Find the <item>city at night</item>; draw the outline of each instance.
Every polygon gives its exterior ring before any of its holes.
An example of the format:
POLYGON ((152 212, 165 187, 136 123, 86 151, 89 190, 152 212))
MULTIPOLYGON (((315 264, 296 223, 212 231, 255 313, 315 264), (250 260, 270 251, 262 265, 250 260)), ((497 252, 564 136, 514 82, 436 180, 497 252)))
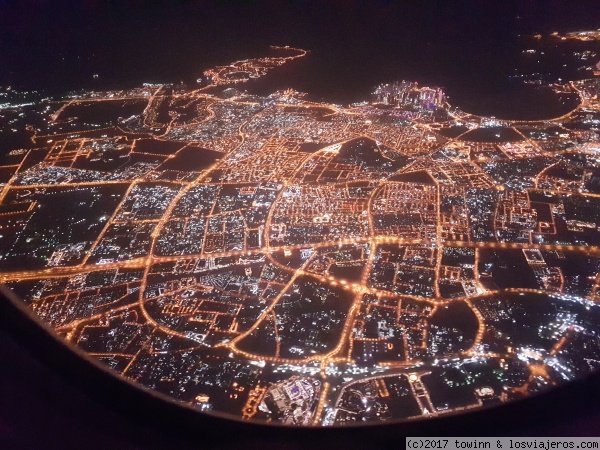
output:
POLYGON ((133 384, 198 413, 252 423, 301 427, 337 427, 431 420, 508 405, 580 381, 600 370, 600 17, 583 5, 560 2, 547 7, 518 1, 499 12, 492 7, 442 6, 430 16, 426 8, 385 2, 325 2, 320 12, 309 3, 182 2, 178 6, 84 3, 66 14, 44 2, 28 2, 40 10, 28 19, 22 6, 10 1, 0 5, 9 20, 0 19, 0 50, 9 62, 0 73, 0 282, 61 340, 133 384), (177 36, 168 33, 185 17, 191 17, 177 36), (143 12, 134 32, 129 28, 138 7, 143 12), (236 26, 219 34, 228 17, 236 26), (40 32, 40 21, 56 21, 40 32), (66 22, 82 22, 65 31, 66 22), (55 36, 56 46, 42 40, 55 36), (154 27, 164 19, 163 32, 154 27))

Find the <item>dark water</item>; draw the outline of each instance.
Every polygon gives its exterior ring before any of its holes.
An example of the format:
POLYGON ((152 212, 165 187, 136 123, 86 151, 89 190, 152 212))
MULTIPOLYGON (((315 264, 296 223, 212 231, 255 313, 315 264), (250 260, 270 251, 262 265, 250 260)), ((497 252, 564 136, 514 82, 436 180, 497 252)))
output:
POLYGON ((600 1, 516 1, 494 2, 463 1, 441 2, 409 2, 342 0, 325 2, 281 0, 261 1, 94 1, 0 0, 0 86, 9 84, 26 89, 42 88, 54 94, 82 88, 106 89, 138 86, 143 82, 174 82, 195 80, 205 68, 239 59, 267 54, 269 44, 298 46, 312 51, 308 57, 277 69, 251 87, 262 94, 289 87, 309 93, 313 99, 344 104, 365 99, 377 83, 399 79, 415 80, 424 84, 444 86, 452 103, 470 112, 500 117, 533 118, 553 117, 571 109, 575 101, 554 96, 547 90, 535 89, 509 77, 518 73, 542 72, 552 79, 576 79, 583 75, 568 55, 578 44, 535 43, 527 34, 600 28, 600 1), (539 62, 523 57, 522 50, 532 45, 547 46, 546 56, 539 62))

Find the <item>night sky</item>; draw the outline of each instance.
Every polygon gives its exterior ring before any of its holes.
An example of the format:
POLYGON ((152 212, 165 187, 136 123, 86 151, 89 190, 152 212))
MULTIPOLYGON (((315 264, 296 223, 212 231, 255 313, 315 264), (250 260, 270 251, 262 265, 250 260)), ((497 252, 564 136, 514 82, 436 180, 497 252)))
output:
MULTIPOLYGON (((269 45, 291 45, 311 50, 310 57, 269 77, 260 88, 267 92, 287 86, 308 93, 316 99, 344 104, 365 99, 376 84, 400 78, 445 87, 453 103, 470 112, 508 117, 523 114, 539 118, 544 117, 544 109, 553 109, 551 102, 516 85, 508 77, 518 71, 537 70, 541 67, 524 67, 521 52, 528 44, 528 35, 597 27, 596 18, 600 16, 600 3, 593 1, 519 1, 497 2, 469 1, 437 2, 406 2, 343 0, 326 2, 273 0, 269 1, 84 1, 2 0, 0 4, 0 85, 12 85, 26 89, 44 89, 54 94, 63 94, 70 89, 135 87, 144 82, 174 82, 195 80, 205 68, 243 58, 266 55, 269 45)), ((573 76, 574 66, 556 75, 573 76)))

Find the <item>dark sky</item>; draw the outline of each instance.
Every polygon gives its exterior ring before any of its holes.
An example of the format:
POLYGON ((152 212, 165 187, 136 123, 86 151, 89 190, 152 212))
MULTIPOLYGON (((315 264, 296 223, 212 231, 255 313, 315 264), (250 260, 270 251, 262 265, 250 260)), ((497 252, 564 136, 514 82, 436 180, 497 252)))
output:
POLYGON ((519 66, 523 34, 600 27, 600 1, 413 1, 354 0, 316 1, 312 0, 226 1, 62 0, 0 0, 0 86, 9 84, 24 88, 42 88, 61 94, 69 89, 133 87, 143 82, 173 82, 194 80, 205 68, 235 60, 265 54, 269 44, 301 46, 312 51, 309 59, 271 79, 274 88, 291 87, 313 94, 316 98, 343 103, 363 99, 377 83, 404 78, 445 87, 461 104, 475 106, 479 98, 496 96, 498 104, 504 102, 508 92, 507 76, 519 66), (96 73, 100 75, 96 82, 92 77, 96 73))

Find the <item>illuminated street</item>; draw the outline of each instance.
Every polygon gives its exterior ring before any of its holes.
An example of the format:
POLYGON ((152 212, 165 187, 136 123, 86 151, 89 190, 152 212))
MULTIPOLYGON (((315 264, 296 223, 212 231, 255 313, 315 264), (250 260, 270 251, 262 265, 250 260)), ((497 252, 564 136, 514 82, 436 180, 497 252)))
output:
MULTIPOLYGON (((141 87, 118 91, 84 91, 67 98, 43 101, 43 124, 31 129, 31 147, 9 151, 0 162, 0 279, 62 337, 128 378, 203 411, 213 410, 249 420, 307 426, 436 416, 510 401, 586 375, 600 364, 600 78, 552 84, 553 93, 578 96, 579 106, 558 118, 537 121, 507 120, 470 114, 453 107, 443 88, 400 79, 375 86, 368 100, 346 106, 311 100, 290 88, 259 96, 242 90, 247 85, 311 54, 303 49, 273 46, 269 56, 240 60, 205 70, 195 85, 146 83, 141 87)), ((550 36, 557 41, 597 41, 598 31, 550 36)))

